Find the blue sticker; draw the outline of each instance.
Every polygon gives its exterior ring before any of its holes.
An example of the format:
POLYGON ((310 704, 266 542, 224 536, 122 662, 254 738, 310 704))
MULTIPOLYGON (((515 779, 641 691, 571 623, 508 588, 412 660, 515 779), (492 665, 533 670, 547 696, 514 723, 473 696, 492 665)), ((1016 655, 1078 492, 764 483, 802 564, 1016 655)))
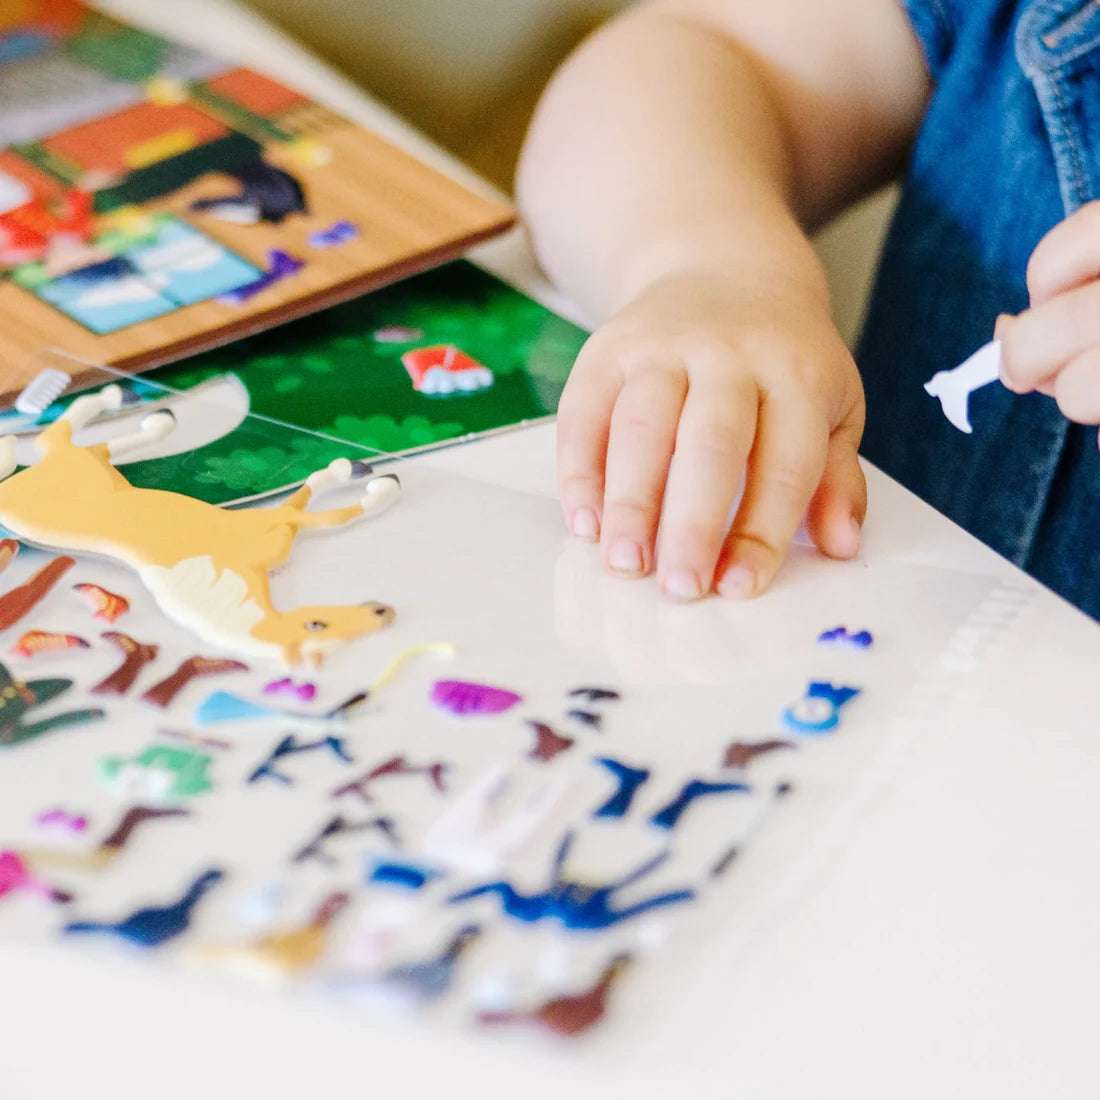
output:
POLYGON ((663 852, 612 883, 596 886, 570 881, 563 876, 563 868, 573 841, 573 833, 569 832, 564 838, 555 858, 550 884, 544 892, 530 895, 522 894, 506 881, 489 883, 451 897, 450 904, 460 904, 479 897, 496 894, 499 898, 503 911, 512 918, 527 923, 535 923, 541 920, 556 920, 568 929, 582 931, 602 930, 616 925, 652 910, 691 900, 695 897, 694 891, 687 889, 653 896, 621 909, 614 907, 613 897, 616 892, 643 879, 661 866, 669 857, 670 852, 663 852))
POLYGON ((409 862, 379 860, 373 856, 368 858, 367 882, 397 887, 413 891, 420 890, 429 882, 441 877, 442 872, 430 867, 409 862))
POLYGON ((842 686, 838 687, 825 682, 811 682, 804 697, 783 711, 783 722, 793 733, 816 734, 832 731, 839 723, 839 710, 860 693, 860 689, 842 686))
POLYGON ((868 630, 861 630, 855 633, 850 632, 846 627, 840 626, 822 632, 818 637, 818 642, 822 644, 845 646, 858 649, 869 649, 873 644, 873 636, 868 630))
POLYGON ((694 779, 685 784, 676 798, 654 814, 650 820, 652 825, 665 830, 674 829, 692 803, 699 798, 717 794, 738 793, 748 793, 751 789, 750 785, 734 782, 709 782, 699 779, 694 779))
POLYGON ((620 818, 626 815, 638 790, 649 778, 651 773, 648 769, 636 768, 623 764, 613 759, 604 757, 595 757, 593 761, 609 770, 618 782, 618 787, 615 793, 593 813, 593 817, 609 817, 620 818))

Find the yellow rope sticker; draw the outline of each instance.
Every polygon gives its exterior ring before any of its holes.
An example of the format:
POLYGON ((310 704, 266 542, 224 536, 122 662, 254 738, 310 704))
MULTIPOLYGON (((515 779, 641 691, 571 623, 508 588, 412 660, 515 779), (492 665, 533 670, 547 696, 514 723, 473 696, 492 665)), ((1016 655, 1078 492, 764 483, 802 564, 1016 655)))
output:
POLYGON ((454 644, 445 642, 432 642, 417 645, 404 650, 393 658, 378 678, 370 687, 369 691, 370 697, 374 695, 393 681, 400 670, 409 660, 426 655, 437 655, 451 660, 457 655, 457 648, 454 644))

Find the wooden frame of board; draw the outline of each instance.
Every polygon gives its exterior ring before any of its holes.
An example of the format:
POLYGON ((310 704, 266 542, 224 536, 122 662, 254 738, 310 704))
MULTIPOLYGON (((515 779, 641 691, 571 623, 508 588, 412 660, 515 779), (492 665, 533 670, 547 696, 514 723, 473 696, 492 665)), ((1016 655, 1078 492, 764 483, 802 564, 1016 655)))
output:
POLYGON ((0 403, 9 402, 33 376, 35 353, 48 346, 85 360, 138 372, 280 324, 439 264, 513 224, 511 208, 469 190, 383 140, 264 75, 231 65, 98 14, 74 0, 22 0, 0 16, 0 213, 0 403))

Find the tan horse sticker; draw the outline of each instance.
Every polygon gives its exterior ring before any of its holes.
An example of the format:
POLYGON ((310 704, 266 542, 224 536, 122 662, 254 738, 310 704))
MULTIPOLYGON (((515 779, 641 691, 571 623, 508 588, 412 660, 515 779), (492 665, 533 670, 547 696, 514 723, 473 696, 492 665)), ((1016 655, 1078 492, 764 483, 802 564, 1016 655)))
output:
POLYGON ((359 469, 345 458, 310 476, 303 486, 276 507, 229 511, 177 493, 134 488, 112 464, 113 459, 165 437, 175 426, 171 411, 156 411, 142 422, 140 432, 85 448, 73 442, 73 435, 106 410, 120 408, 123 392, 115 385, 75 400, 63 416, 35 439, 41 460, 17 473, 13 438, 0 437, 0 522, 22 539, 50 548, 99 554, 134 569, 166 615, 212 643, 238 654, 320 664, 327 653, 391 623, 394 610, 376 602, 350 606, 311 606, 281 613, 271 605, 268 572, 287 560, 299 531, 342 525, 383 511, 400 496, 399 482, 392 474, 367 481, 364 494, 356 505, 313 513, 305 510, 316 493, 351 483, 359 469))

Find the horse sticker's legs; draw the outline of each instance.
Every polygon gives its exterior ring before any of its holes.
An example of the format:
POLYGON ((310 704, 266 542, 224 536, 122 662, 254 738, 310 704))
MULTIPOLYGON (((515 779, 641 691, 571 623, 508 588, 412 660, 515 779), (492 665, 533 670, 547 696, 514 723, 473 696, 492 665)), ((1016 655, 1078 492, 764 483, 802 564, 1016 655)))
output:
MULTIPOLYGON (((123 397, 122 388, 116 384, 110 384, 97 393, 84 395, 75 399, 58 421, 69 424, 73 433, 87 426, 101 414, 106 411, 116 411, 121 408, 123 397)), ((48 430, 44 435, 50 434, 48 430)))
POLYGON ((142 419, 139 431, 110 440, 107 444, 108 454, 112 461, 134 451, 159 441, 170 435, 176 425, 176 418, 169 409, 161 409, 142 419))
POLYGON ((326 467, 311 474, 302 486, 287 499, 285 505, 300 511, 309 505, 313 497, 336 488, 345 486, 353 480, 355 468, 352 462, 345 458, 334 460, 326 467))
POLYGON ((388 474, 373 478, 367 482, 365 493, 357 505, 313 513, 304 511, 315 495, 349 484, 359 476, 357 465, 346 459, 336 459, 324 469, 313 473, 301 487, 287 499, 280 511, 294 513, 290 521, 297 529, 338 526, 364 516, 377 515, 393 504, 400 495, 400 483, 396 475, 388 474))
POLYGON ((299 530, 343 525, 365 516, 377 515, 393 504, 401 494, 400 485, 395 475, 385 475, 368 481, 365 493, 358 504, 343 508, 317 512, 307 512, 293 509, 293 517, 288 520, 299 530))
POLYGON ((394 504, 401 495, 401 487, 400 482, 396 475, 386 474, 373 479, 368 482, 364 496, 360 499, 359 508, 363 516, 371 516, 379 514, 394 504))
POLYGON ((298 512, 290 522, 299 530, 307 530, 315 528, 340 526, 360 518, 363 513, 362 509, 358 504, 347 507, 317 512, 298 512))
POLYGON ((105 387, 97 393, 89 394, 76 398, 63 414, 35 438, 35 446, 41 456, 46 457, 53 446, 71 444, 72 436, 93 421, 102 413, 109 410, 116 411, 122 406, 123 394, 119 385, 113 384, 105 387))
MULTIPOLYGON (((327 467, 310 475, 302 486, 287 499, 284 506, 297 510, 304 510, 316 496, 334 489, 341 488, 367 477, 373 472, 370 465, 362 461, 352 461, 345 458, 333 460, 327 467)), ((367 483, 367 495, 372 493, 372 487, 379 481, 387 481, 399 486, 396 475, 386 475, 381 478, 375 478, 367 483)), ((376 510, 372 507, 368 512, 372 513, 376 510)))

